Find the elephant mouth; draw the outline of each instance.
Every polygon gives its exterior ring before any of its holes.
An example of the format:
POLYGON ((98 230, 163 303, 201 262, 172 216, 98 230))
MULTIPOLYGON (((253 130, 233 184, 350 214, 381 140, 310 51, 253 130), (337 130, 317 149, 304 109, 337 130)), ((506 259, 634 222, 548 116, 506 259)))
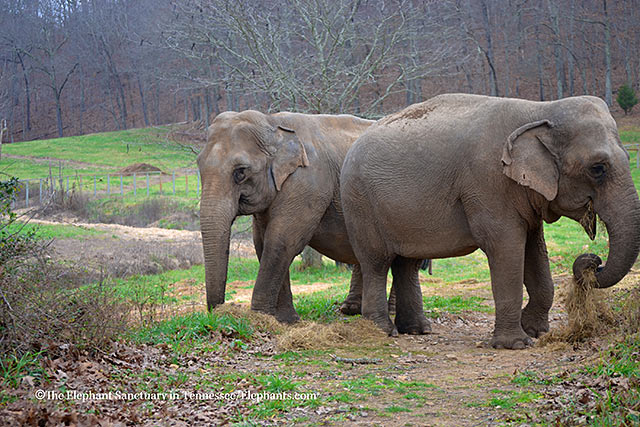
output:
POLYGON ((578 221, 582 226, 589 237, 592 241, 595 239, 597 231, 597 215, 594 209, 593 205, 594 205, 593 201, 590 197, 587 203, 584 208, 585 210, 584 212, 578 221))

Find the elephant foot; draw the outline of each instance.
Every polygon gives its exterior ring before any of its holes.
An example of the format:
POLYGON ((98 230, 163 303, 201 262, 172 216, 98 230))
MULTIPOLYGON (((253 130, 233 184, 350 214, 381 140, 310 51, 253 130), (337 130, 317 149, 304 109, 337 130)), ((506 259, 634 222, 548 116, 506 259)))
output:
POLYGON ((422 313, 410 318, 404 318, 398 314, 395 319, 395 324, 399 333, 409 334, 414 335, 419 335, 428 334, 432 331, 430 322, 422 313))
POLYGON ((523 329, 529 337, 537 338, 548 332, 549 330, 548 313, 545 313, 545 315, 535 314, 532 309, 527 311, 528 307, 522 310, 521 319, 521 324, 523 329))
POLYGON ((339 311, 340 309, 340 312, 346 315, 356 315, 361 314, 361 302, 359 301, 351 301, 350 302, 348 298, 341 304, 339 311))
POLYGON ((533 345, 533 341, 523 330, 518 332, 506 333, 494 333, 494 335, 490 342, 491 346, 497 349, 523 349, 529 347, 533 345))
POLYGON ((295 310, 291 311, 289 310, 285 310, 287 311, 278 311, 275 315, 276 318, 279 322, 287 324, 292 324, 297 322, 301 320, 299 316, 295 310))
POLYGON ((393 337, 398 337, 398 330, 394 324, 391 320, 388 315, 378 316, 370 316, 364 315, 364 317, 373 320, 374 324, 380 328, 390 336, 393 337))

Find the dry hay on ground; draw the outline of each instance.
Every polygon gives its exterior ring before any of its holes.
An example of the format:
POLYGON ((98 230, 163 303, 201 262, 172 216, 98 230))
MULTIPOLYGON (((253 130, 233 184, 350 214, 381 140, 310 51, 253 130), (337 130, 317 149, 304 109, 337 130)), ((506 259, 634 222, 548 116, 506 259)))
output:
POLYGON ((346 345, 377 344, 384 342, 387 338, 387 334, 380 329, 370 320, 362 318, 357 318, 347 323, 337 322, 326 324, 320 324, 313 322, 302 322, 287 327, 284 332, 278 338, 278 347, 283 350, 318 350, 346 345))
POLYGON ((300 322, 290 325, 286 325, 279 322, 272 316, 250 310, 248 307, 235 304, 225 304, 215 309, 214 313, 229 314, 235 317, 246 317, 256 329, 274 334, 277 340, 277 346, 281 351, 298 350, 317 350, 338 347, 345 345, 378 344, 384 342, 388 336, 370 320, 362 318, 356 318, 348 322, 337 321, 327 324, 305 321, 300 322))
MULTIPOLYGON (((579 281, 574 278, 564 281, 558 296, 563 300, 568 317, 567 323, 551 331, 540 339, 538 343, 543 346, 552 343, 562 342, 577 343, 593 337, 606 334, 612 331, 616 325, 621 330, 628 321, 629 310, 622 310, 620 314, 615 315, 607 298, 605 290, 594 288, 596 281, 595 272, 588 270, 583 273, 583 279, 579 281)), ((637 296, 638 292, 632 291, 637 296)), ((629 301, 634 300, 630 297, 629 301)))
POLYGON ((135 173, 160 172, 163 173, 161 169, 152 165, 145 163, 137 163, 130 165, 120 169, 118 173, 125 175, 131 175, 135 173))

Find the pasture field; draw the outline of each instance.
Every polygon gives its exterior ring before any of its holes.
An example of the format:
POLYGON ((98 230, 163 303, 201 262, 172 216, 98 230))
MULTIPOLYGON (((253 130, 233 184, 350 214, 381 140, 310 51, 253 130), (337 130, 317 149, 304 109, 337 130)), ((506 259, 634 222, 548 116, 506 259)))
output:
MULTIPOLYGON (((24 351, 4 354, 0 359, 0 421, 26 423, 111 423, 161 425, 171 419, 178 424, 285 425, 637 425, 640 421, 640 321, 640 270, 637 265, 619 286, 599 292, 616 319, 606 332, 582 342, 539 345, 521 351, 495 350, 488 346, 495 318, 486 257, 480 250, 468 256, 434 261, 433 274, 420 273, 425 311, 432 322, 433 334, 387 338, 359 316, 343 316, 337 308, 348 293, 350 271, 325 259, 322 267, 300 271, 299 259, 290 268, 294 305, 303 321, 289 327, 247 310, 259 266, 250 242, 250 218, 238 218, 234 226, 225 306, 207 314, 199 233, 183 229, 197 226, 197 220, 174 216, 198 211, 196 197, 155 196, 150 194, 87 198, 82 224, 78 224, 79 211, 55 213, 51 220, 62 220, 62 224, 34 221, 24 226, 14 223, 8 232, 34 231, 40 240, 51 240, 53 265, 81 264, 88 273, 60 291, 77 302, 104 289, 125 311, 125 328, 108 344, 56 341, 24 351), (90 399, 90 393, 110 393, 125 398, 90 399), (35 394, 39 389, 53 393, 42 399, 35 394), (127 223, 152 229, 101 223, 127 223), (147 217, 137 225, 134 218, 147 217)), ((30 179, 60 160, 74 173, 114 171, 133 163, 148 163, 166 170, 194 167, 195 155, 166 139, 167 129, 159 128, 4 145, 0 171, 30 179)), ((562 299, 573 261, 581 253, 592 252, 606 258, 608 249, 606 232, 601 224, 593 242, 578 223, 565 218, 544 228, 557 293, 550 316, 552 330, 567 321, 562 299)), ((640 142, 640 129, 626 125, 620 132, 624 143, 640 142)), ((636 151, 629 154, 635 186, 640 190, 640 171, 635 166, 636 151)))

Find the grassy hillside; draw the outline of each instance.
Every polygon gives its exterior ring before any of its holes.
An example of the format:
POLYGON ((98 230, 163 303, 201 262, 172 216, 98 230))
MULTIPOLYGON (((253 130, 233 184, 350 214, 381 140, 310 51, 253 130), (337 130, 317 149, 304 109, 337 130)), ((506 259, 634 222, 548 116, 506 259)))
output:
POLYGON ((165 171, 181 168, 195 168, 195 153, 168 139, 169 127, 156 128, 136 129, 54 139, 33 141, 2 145, 3 158, 0 162, 0 172, 23 179, 32 178, 41 178, 49 175, 49 164, 51 163, 54 175, 58 174, 59 164, 63 165, 63 175, 86 174, 103 174, 117 171, 126 166, 136 163, 148 163, 165 171), (10 156, 22 156, 14 159, 10 156))

